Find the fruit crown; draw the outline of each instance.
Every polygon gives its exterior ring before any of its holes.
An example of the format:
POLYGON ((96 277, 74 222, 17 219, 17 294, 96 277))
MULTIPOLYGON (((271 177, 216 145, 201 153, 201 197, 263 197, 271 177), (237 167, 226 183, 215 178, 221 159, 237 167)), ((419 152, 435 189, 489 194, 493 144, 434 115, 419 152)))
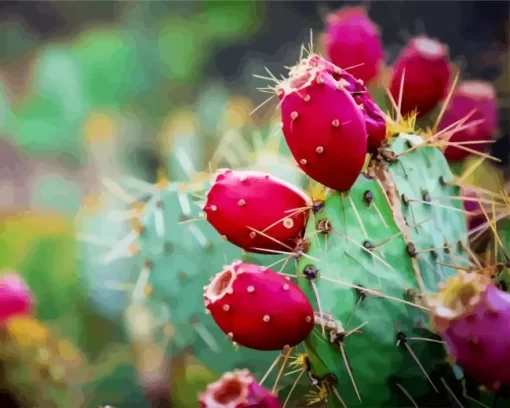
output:
POLYGON ((430 296, 427 300, 431 311, 436 328, 440 331, 447 329, 448 323, 471 313, 481 300, 482 296, 490 283, 490 279, 484 275, 462 271, 458 271, 457 275, 450 278, 440 286, 439 292, 430 296))

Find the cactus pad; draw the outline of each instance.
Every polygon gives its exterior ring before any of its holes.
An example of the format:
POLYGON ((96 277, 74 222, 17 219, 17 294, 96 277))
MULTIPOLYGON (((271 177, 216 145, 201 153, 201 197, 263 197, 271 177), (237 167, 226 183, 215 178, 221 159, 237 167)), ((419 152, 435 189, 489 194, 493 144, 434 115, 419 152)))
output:
POLYGON ((300 258, 298 269, 298 281, 309 296, 315 298, 312 284, 316 284, 321 311, 336 322, 337 333, 328 328, 324 337, 319 323, 306 343, 312 371, 317 378, 336 378, 339 393, 348 406, 397 406, 399 399, 405 404, 409 403, 400 387, 412 395, 424 394, 433 386, 427 380, 427 375, 437 363, 442 362, 442 347, 422 339, 427 336, 424 308, 419 301, 421 295, 437 289, 437 283, 456 272, 447 265, 468 266, 469 261, 464 252, 467 234, 465 218, 461 209, 461 202, 453 198, 459 195, 458 188, 447 183, 453 178, 442 153, 434 147, 423 147, 401 154, 421 142, 421 137, 402 134, 390 142, 388 147, 370 162, 367 173, 361 175, 348 193, 332 192, 326 196, 323 209, 310 216, 306 234, 310 247, 308 253, 300 258))

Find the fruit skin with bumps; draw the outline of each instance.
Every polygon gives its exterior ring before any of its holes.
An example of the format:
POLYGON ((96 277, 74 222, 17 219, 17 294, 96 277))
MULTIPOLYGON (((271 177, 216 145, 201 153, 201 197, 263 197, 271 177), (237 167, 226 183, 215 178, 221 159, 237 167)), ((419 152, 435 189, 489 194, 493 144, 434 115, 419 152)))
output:
POLYGON ((382 42, 378 27, 368 18, 366 7, 344 7, 336 12, 327 16, 327 27, 324 40, 329 58, 334 64, 344 69, 348 69, 350 73, 367 84, 378 76, 384 57, 384 51, 382 42))
POLYGON ((297 285, 273 270, 256 265, 236 261, 215 276, 209 285, 204 288, 204 299, 206 307, 221 330, 232 340, 239 345, 258 350, 279 350, 297 345, 305 339, 313 328, 314 323, 312 306, 306 296, 297 285))
MULTIPOLYGON (((466 145, 465 147, 476 151, 483 152, 488 145, 486 142, 491 140, 496 130, 498 121, 498 111, 496 99, 496 93, 491 83, 480 81, 463 81, 453 93, 452 98, 444 115, 438 127, 440 131, 471 114, 464 124, 466 128, 455 132, 448 140, 453 143, 460 142, 475 142, 480 141, 480 143, 466 145), (473 126, 469 126, 470 122, 480 122, 473 126)), ((451 162, 459 162, 465 159, 471 152, 454 146, 448 146, 444 153, 447 159, 451 162)))
POLYGON ((251 171, 238 171, 225 169, 219 171, 211 188, 208 192, 204 211, 210 224, 223 236, 232 243, 249 252, 267 253, 272 250, 287 251, 294 248, 295 242, 303 232, 308 214, 307 207, 311 207, 311 200, 306 194, 290 184, 267 173, 251 171))
POLYGON ((199 396, 200 408, 282 408, 276 396, 257 383, 256 379, 247 369, 243 370, 236 370, 223 374, 219 380, 209 385, 205 391, 199 396))
POLYGON ((459 271, 458 275, 447 280, 439 293, 429 296, 428 301, 435 331, 440 334, 455 362, 474 378, 489 389, 496 391, 502 386, 510 386, 510 315, 510 295, 496 287, 492 282, 490 278, 481 274, 459 271))
POLYGON ((342 80, 342 83, 351 94, 363 113, 367 132, 367 141, 369 151, 374 152, 386 138, 386 121, 384 113, 375 102, 361 79, 356 78, 346 70, 341 68, 326 60, 322 57, 316 54, 312 54, 306 59, 304 63, 312 67, 320 67, 324 69, 338 81, 342 80))
POLYGON ((0 277, 0 323, 4 323, 13 316, 26 315, 31 314, 33 305, 32 294, 28 287, 18 274, 13 272, 4 274, 0 277))
POLYGON ((419 36, 412 39, 401 52, 393 68, 390 86, 390 92, 394 100, 398 104, 402 80, 403 79, 402 102, 400 106, 401 115, 407 115, 417 110, 417 117, 423 117, 429 113, 447 96, 451 74, 450 64, 447 47, 438 41, 424 36, 419 36))
POLYGON ((367 133, 363 113, 347 89, 344 81, 338 81, 323 67, 309 67, 306 61, 302 61, 290 71, 288 78, 281 83, 278 88, 284 136, 291 152, 300 167, 309 177, 331 189, 341 191, 348 191, 363 168, 367 151, 367 133))

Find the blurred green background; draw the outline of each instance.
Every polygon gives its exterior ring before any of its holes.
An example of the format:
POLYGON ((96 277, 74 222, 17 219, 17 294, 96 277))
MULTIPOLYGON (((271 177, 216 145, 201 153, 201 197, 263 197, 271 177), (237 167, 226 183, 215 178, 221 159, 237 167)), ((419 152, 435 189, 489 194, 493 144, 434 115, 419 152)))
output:
MULTIPOLYGON (((274 106, 269 105, 249 115, 267 96, 255 89, 267 85, 253 74, 263 75, 267 67, 278 76, 298 58, 300 44, 308 42, 311 28, 318 34, 323 28, 323 15, 346 2, 273 1, 128 1, 1 1, 0 8, 0 267, 20 271, 36 294, 38 324, 51 327, 54 338, 66 337, 82 355, 63 364, 69 384, 88 384, 77 393, 83 397, 52 406, 94 407, 109 403, 121 407, 168 406, 170 396, 147 386, 133 361, 137 350, 129 339, 123 319, 129 299, 125 292, 106 287, 109 281, 127 282, 140 270, 130 262, 122 260, 109 267, 99 263, 101 244, 84 246, 83 235, 101 236, 107 249, 125 235, 126 222, 111 222, 106 213, 121 208, 105 199, 103 182, 128 176, 154 183, 162 169, 172 181, 188 181, 193 172, 206 171, 220 138, 233 131, 234 151, 242 149, 241 138, 258 128, 267 129, 272 123, 274 106), (85 370, 81 357, 94 366, 85 370), (191 161, 190 167, 182 162, 183 156, 191 161)), ((492 153, 503 160, 501 169, 506 169, 509 152, 508 80, 508 5, 504 2, 419 2, 377 1, 370 4, 370 15, 381 27, 390 63, 407 37, 425 31, 449 44, 452 57, 463 69, 464 76, 497 81, 501 96, 501 136, 492 153)), ((181 385, 173 388, 183 402, 215 376, 186 353, 174 357, 171 382, 181 385), (192 372, 195 383, 188 382, 192 372)), ((6 362, 0 373, 0 388, 7 389, 0 399, 0 407, 17 406, 11 399, 17 384, 31 403, 43 374, 11 376, 6 370, 14 370, 6 362)), ((27 336, 37 329, 26 326, 27 336)))

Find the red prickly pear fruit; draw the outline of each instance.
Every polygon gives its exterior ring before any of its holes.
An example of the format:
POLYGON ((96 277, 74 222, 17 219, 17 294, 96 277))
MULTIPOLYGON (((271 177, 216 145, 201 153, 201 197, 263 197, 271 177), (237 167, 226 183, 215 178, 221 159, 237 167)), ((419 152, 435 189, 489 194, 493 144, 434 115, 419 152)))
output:
POLYGON ((218 173, 212 186, 207 194, 204 211, 210 224, 223 236, 230 242, 249 252, 262 253, 267 253, 271 251, 288 251, 294 248, 296 239, 300 237, 304 231, 309 211, 312 204, 311 200, 306 194, 290 184, 267 173, 251 171, 236 171, 229 169, 221 169, 218 173))
POLYGON ((218 381, 208 385, 206 391, 199 396, 199 400, 201 408, 282 408, 276 396, 259 384, 251 373, 248 370, 244 369, 225 373, 218 381))
POLYGON ((329 59, 337 66, 344 69, 348 69, 351 74, 365 82, 367 84, 378 76, 384 57, 384 48, 378 27, 374 23, 369 17, 367 13, 366 7, 360 6, 355 7, 346 7, 342 8, 335 13, 331 13, 326 17, 327 25, 324 41, 329 59))
POLYGON ((438 41, 424 36, 413 38, 402 51, 394 65, 390 85, 390 93, 397 104, 399 100, 402 79, 404 75, 402 98, 400 113, 404 116, 416 111, 418 117, 423 117, 429 113, 447 96, 450 83, 451 71, 447 47, 438 41))
MULTIPOLYGON (((449 139, 450 142, 472 142, 481 141, 481 144, 475 143, 464 146, 470 149, 481 152, 484 151, 487 145, 484 141, 488 141, 492 139, 497 127, 498 117, 498 112, 495 89, 489 82, 479 81, 464 81, 454 92, 447 109, 438 127, 441 130, 464 118, 474 110, 475 111, 463 125, 468 126, 470 122, 477 121, 483 122, 456 132, 449 139)), ((453 162, 459 162, 465 159, 471 153, 453 146, 448 146, 444 153, 448 161, 453 162)))
POLYGON ((0 278, 0 324, 4 323, 13 316, 30 314, 32 310, 32 293, 26 284, 19 276, 19 275, 13 272, 4 274, 0 278))
POLYGON ((372 98, 362 80, 356 78, 348 72, 328 61, 316 54, 314 54, 308 57, 308 65, 312 67, 320 67, 325 70, 334 77, 337 81, 344 80, 343 84, 345 85, 347 91, 351 93, 355 101, 361 108, 364 115, 367 134, 368 149, 372 152, 376 150, 386 138, 386 120, 383 112, 372 98))
POLYGON ((347 89, 346 81, 337 81, 324 67, 310 67, 308 60, 304 60, 291 70, 289 77, 278 86, 284 136, 291 152, 301 169, 311 178, 329 188, 340 191, 348 191, 352 186, 363 168, 367 151, 367 133, 363 112, 347 89))
POLYGON ((232 340, 242 346, 257 350, 279 350, 297 345, 307 337, 313 328, 314 322, 312 307, 307 297, 298 286, 273 270, 256 265, 236 261, 226 267, 213 278, 209 285, 204 288, 204 298, 206 307, 221 330, 232 340))
POLYGON ((455 362, 474 378, 488 388, 495 390, 500 386, 510 386, 510 315, 510 295, 497 288, 488 277, 479 273, 467 273, 461 270, 457 276, 451 278, 443 284, 438 293, 430 296, 428 302, 435 331, 440 334, 455 362))

